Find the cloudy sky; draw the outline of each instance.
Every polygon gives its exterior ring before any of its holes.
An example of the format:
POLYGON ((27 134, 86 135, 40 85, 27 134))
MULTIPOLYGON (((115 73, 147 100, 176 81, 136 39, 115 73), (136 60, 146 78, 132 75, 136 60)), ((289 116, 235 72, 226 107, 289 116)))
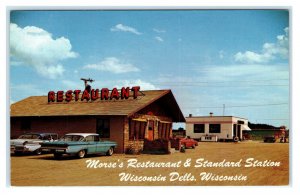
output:
POLYGON ((265 123, 273 125, 289 125, 290 114, 289 89, 289 12, 282 10, 205 10, 173 11, 153 10, 151 11, 15 11, 10 14, 10 98, 11 104, 32 95, 46 95, 49 90, 83 89, 83 83, 79 78, 84 77, 96 79, 92 86, 96 88, 140 85, 142 90, 163 89, 171 89, 185 116, 189 114, 204 116, 212 112, 216 115, 232 115, 247 118, 253 123, 265 123))

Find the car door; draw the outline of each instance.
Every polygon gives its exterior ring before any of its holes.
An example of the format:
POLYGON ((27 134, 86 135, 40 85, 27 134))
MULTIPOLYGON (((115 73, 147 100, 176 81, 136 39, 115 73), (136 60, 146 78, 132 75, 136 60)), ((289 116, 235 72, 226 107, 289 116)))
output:
POLYGON ((186 141, 187 143, 187 147, 192 147, 193 143, 191 139, 187 139, 186 141))
POLYGON ((94 135, 90 135, 86 137, 85 140, 86 145, 87 149, 87 153, 90 154, 96 153, 97 146, 97 142, 96 144, 95 139, 96 139, 94 135))
POLYGON ((108 143, 106 141, 102 140, 98 137, 99 139, 98 138, 99 141, 97 143, 97 153, 106 153, 108 151, 109 147, 108 143))
POLYGON ((189 139, 185 138, 184 139, 184 144, 186 148, 187 148, 191 147, 191 144, 189 139))

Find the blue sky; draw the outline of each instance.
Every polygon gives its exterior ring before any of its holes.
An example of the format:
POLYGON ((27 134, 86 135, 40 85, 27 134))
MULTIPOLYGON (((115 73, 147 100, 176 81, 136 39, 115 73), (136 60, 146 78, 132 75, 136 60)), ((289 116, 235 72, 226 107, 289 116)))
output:
POLYGON ((247 118, 254 123, 265 123, 273 125, 289 125, 290 114, 289 107, 289 12, 284 10, 173 10, 154 10, 150 11, 17 11, 11 12, 10 23, 10 99, 12 103, 33 95, 46 95, 48 91, 53 90, 81 89, 83 85, 80 77, 89 77, 97 80, 91 85, 96 88, 140 85, 142 90, 161 89, 168 89, 172 90, 185 116, 190 114, 202 116, 212 112, 216 115, 223 115, 223 105, 225 105, 225 115, 232 115, 247 118))

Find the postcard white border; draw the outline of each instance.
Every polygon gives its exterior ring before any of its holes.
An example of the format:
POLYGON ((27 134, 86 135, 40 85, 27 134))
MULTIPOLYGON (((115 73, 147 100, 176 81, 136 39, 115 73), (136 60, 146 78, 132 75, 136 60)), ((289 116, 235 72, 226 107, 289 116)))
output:
MULTIPOLYGON (((58 0, 44 0, 38 2, 34 0, 4 0, 1 4, 0 19, 1 29, 7 29, 8 20, 6 11, 7 7, 27 9, 31 8, 36 9, 94 9, 103 8, 108 9, 112 8, 116 9, 120 8, 147 9, 172 8, 185 9, 196 8, 213 9, 220 8, 243 9, 290 8, 290 20, 291 38, 292 42, 291 47, 291 87, 291 120, 292 140, 290 146, 290 177, 290 186, 262 187, 205 187, 201 186, 197 187, 111 187, 48 187, 9 187, 6 174, 10 174, 9 163, 9 158, 1 158, 0 181, 0 190, 6 194, 25 194, 29 193, 38 194, 69 193, 114 193, 139 193, 146 194, 160 193, 176 194, 197 193, 241 193, 245 194, 261 193, 284 194, 294 194, 299 192, 299 184, 300 180, 299 173, 299 131, 300 127, 297 123, 299 115, 299 90, 297 86, 299 82, 299 56, 296 52, 300 42, 299 37, 299 28, 300 8, 297 4, 298 1, 288 0, 273 1, 269 0, 262 1, 256 0, 249 1, 227 0, 208 0, 200 2, 196 0, 174 1, 145 0, 141 1, 129 0, 124 1, 116 0, 105 0, 100 2, 85 0, 68 1, 58 0)), ((0 59, 1 65, 0 75, 1 81, 1 87, 2 93, 6 89, 7 95, 9 91, 9 83, 6 65, 8 60, 7 53, 7 30, 1 30, 1 55, 0 59)), ((2 127, 0 151, 1 154, 6 154, 7 141, 6 136, 9 123, 9 100, 6 94, 7 101, 1 101, 1 121, 2 127)))

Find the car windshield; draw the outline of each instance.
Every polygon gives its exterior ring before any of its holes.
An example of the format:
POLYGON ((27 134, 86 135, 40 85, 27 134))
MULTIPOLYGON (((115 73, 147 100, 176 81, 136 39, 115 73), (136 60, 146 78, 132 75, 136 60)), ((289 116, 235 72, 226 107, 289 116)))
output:
POLYGON ((59 140, 64 141, 81 141, 85 138, 83 136, 79 135, 66 135, 64 136, 59 140))
POLYGON ((22 135, 18 138, 21 139, 39 139, 42 137, 40 135, 36 134, 26 134, 22 135))

